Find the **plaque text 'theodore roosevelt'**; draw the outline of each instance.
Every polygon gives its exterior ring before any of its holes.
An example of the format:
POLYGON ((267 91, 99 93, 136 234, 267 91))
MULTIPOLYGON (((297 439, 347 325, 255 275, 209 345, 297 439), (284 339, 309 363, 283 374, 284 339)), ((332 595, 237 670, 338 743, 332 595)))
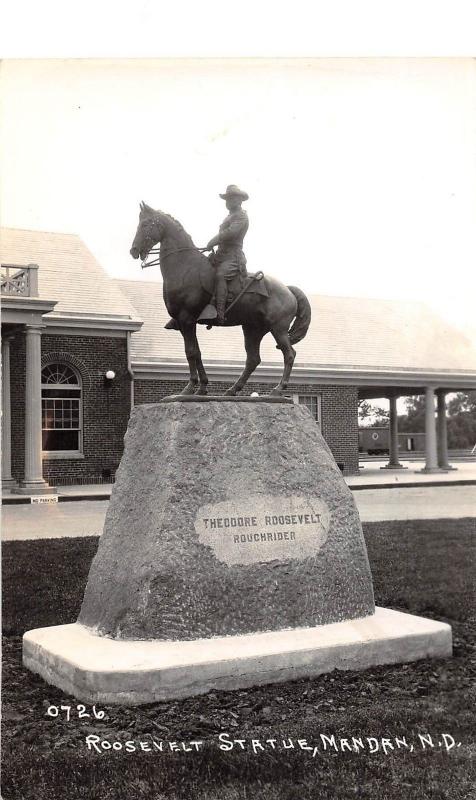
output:
POLYGON ((198 510, 195 520, 195 528, 201 543, 211 547, 217 559, 229 565, 238 564, 245 565, 276 560, 304 559, 315 555, 326 540, 330 521, 330 514, 327 505, 320 499, 294 495, 287 497, 278 497, 270 495, 253 495, 246 497, 203 506, 198 510))

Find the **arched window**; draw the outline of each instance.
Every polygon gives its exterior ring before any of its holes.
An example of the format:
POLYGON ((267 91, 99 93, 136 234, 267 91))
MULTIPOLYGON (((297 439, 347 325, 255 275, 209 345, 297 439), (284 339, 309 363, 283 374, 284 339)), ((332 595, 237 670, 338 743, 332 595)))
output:
POLYGON ((42 371, 42 448, 47 454, 52 452, 76 454, 82 453, 82 389, 80 375, 75 369, 65 363, 52 363, 45 366, 42 371))

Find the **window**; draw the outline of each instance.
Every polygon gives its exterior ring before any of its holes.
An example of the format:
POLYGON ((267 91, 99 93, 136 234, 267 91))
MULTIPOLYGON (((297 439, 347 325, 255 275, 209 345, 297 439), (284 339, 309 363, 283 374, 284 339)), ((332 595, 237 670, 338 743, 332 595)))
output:
POLYGON ((82 395, 81 380, 79 375, 70 365, 59 363, 53 363, 44 367, 42 371, 42 448, 45 453, 76 454, 81 453, 82 447, 81 403, 82 395))
POLYGON ((321 425, 321 394, 310 394, 308 395, 293 395, 293 400, 295 403, 305 405, 309 410, 312 416, 319 425, 321 425))

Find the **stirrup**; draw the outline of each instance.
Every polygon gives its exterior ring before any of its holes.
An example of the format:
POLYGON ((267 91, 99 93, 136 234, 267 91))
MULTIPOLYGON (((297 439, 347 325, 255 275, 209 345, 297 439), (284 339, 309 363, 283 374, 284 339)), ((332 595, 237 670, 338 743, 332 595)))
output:
POLYGON ((207 304, 198 317, 197 322, 201 324, 207 324, 215 320, 217 316, 217 312, 216 307, 212 304, 207 304))

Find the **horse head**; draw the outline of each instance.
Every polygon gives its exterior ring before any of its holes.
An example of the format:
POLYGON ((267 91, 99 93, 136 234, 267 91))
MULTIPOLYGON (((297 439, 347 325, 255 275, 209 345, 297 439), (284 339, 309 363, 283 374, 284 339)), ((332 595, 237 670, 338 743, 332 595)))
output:
POLYGON ((165 225, 160 216, 160 213, 141 201, 140 208, 139 223, 137 229, 130 251, 131 256, 135 259, 140 257, 143 262, 152 248, 162 240, 165 229, 165 225))

